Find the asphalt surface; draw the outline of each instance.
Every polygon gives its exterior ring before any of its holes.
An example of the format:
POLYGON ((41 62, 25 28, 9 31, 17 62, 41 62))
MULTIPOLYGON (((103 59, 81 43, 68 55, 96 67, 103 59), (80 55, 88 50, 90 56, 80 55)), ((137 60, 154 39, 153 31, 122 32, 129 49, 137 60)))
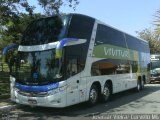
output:
POLYGON ((124 92, 118 93, 113 95, 111 100, 109 102, 105 103, 100 103, 93 107, 88 107, 86 103, 84 103, 61 109, 59 108, 54 108, 36 107, 24 106, 22 105, 17 108, 15 107, 12 109, 6 109, 2 111, 0 111, 0 119, 5 119, 3 120, 10 119, 8 120, 12 119, 25 120, 83 120, 81 119, 86 120, 100 119, 111 120, 111 119, 118 120, 128 119, 137 120, 142 119, 140 120, 154 119, 159 120, 160 118, 160 84, 149 84, 145 86, 145 89, 139 92, 135 92, 134 90, 129 90, 124 92))

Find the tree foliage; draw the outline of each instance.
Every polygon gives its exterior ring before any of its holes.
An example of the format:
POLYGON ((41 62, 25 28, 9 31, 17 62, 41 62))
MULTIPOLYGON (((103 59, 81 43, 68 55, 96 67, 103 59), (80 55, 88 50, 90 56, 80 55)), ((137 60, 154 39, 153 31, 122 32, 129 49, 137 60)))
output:
POLYGON ((154 14, 155 20, 153 21, 155 26, 156 26, 155 31, 157 34, 160 34, 160 10, 156 11, 156 12, 155 16, 154 14))
POLYGON ((75 11, 76 6, 80 3, 79 2, 78 0, 38 0, 40 6, 44 9, 46 14, 49 15, 51 15, 56 14, 60 12, 59 10, 61 6, 65 5, 69 5, 68 6, 73 8, 75 11))
MULTIPOLYGON (((1 21, 0 23, 3 22, 4 22, 11 18, 14 19, 16 19, 17 18, 19 14, 26 12, 28 12, 30 16, 31 15, 34 13, 34 8, 35 10, 36 6, 31 6, 27 0, 0 0, 0 14, 1 18, 5 19, 5 21, 1 21)), ((79 4, 78 0, 38 0, 38 4, 43 8, 41 9, 44 9, 46 15, 51 15, 60 13, 59 12, 59 8, 63 5, 67 5, 68 3, 68 6, 73 8, 74 9, 77 7, 75 6, 79 4)))
POLYGON ((9 23, 8 22, 12 20, 13 21, 17 21, 17 18, 18 20, 20 14, 23 12, 25 11, 23 11, 24 9, 27 13, 28 11, 30 15, 32 15, 34 7, 33 6, 29 6, 28 2, 25 0, 1 0, 0 5, 0 18, 1 16, 0 23, 1 25, 5 25, 9 23))
POLYGON ((149 41, 150 50, 151 54, 153 54, 160 53, 160 34, 159 34, 155 31, 148 29, 144 29, 143 31, 137 32, 139 37, 145 40, 149 41))
POLYGON ((148 41, 149 41, 151 53, 154 54, 160 54, 160 10, 156 11, 156 12, 154 16, 155 17, 153 23, 155 27, 156 28, 152 30, 150 29, 145 29, 139 32, 137 32, 139 37, 148 41))
POLYGON ((11 43, 16 43, 18 44, 20 39, 21 39, 23 33, 29 23, 35 19, 42 17, 42 15, 40 14, 35 14, 31 16, 30 16, 27 14, 22 14, 18 16, 16 20, 16 21, 12 19, 8 20, 8 22, 6 22, 5 26, 4 24, 0 32, 0 43, 2 44, 0 48, 1 49, 5 46, 11 43))
POLYGON ((20 38, 21 38, 23 32, 27 25, 33 20, 43 16, 48 16, 59 13, 59 8, 64 5, 67 5, 72 8, 75 9, 76 5, 80 4, 79 3, 78 0, 37 0, 38 3, 41 8, 45 10, 44 15, 40 14, 36 14, 35 15, 34 10, 36 7, 29 4, 28 0, 0 0, 0 50, 5 46, 11 43, 18 43, 20 38))

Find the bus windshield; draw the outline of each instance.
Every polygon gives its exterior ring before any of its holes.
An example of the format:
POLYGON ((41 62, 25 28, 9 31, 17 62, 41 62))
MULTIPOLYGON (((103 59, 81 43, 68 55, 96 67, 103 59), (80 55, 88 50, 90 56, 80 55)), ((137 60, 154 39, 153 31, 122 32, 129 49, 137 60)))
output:
POLYGON ((64 15, 62 16, 55 16, 46 18, 42 18, 34 21, 28 26, 24 33, 21 41, 21 45, 37 45, 44 44, 52 42, 55 42, 65 37, 67 25, 68 25, 69 17, 70 16, 64 15))
POLYGON ((56 59, 55 56, 55 49, 52 49, 50 50, 34 52, 18 52, 18 54, 15 63, 14 63, 15 65, 13 74, 17 80, 17 82, 19 82, 23 84, 34 85, 42 85, 56 82, 60 81, 62 73, 61 71, 62 65, 61 59, 56 59))

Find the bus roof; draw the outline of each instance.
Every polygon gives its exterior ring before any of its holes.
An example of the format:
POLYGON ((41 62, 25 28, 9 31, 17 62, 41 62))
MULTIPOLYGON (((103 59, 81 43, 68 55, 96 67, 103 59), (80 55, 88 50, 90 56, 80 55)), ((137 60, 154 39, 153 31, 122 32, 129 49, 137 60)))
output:
MULTIPOLYGON (((63 15, 72 15, 70 16, 75 15, 76 15, 84 17, 88 17, 88 18, 96 20, 98 23, 105 25, 118 31, 133 37, 138 39, 144 42, 148 43, 148 41, 138 37, 132 35, 127 33, 112 26, 107 24, 106 23, 99 20, 90 16, 82 14, 76 13, 70 13, 66 14, 59 14, 60 16, 63 15)), ((45 18, 50 18, 48 17, 41 17, 43 18, 38 18, 40 19, 45 18)), ((52 17, 54 16, 49 16, 52 17)), ((55 16, 56 16, 56 15, 55 14, 55 16)), ((38 20, 38 19, 37 19, 37 20, 38 20)))
POLYGON ((90 16, 85 15, 76 13, 70 13, 67 15, 71 14, 69 15, 76 15, 88 17, 97 21, 97 22, 107 26, 114 29, 119 31, 123 33, 138 39, 144 42, 148 43, 148 41, 138 37, 132 35, 125 32, 114 27, 105 23, 106 22, 103 22, 90 16))

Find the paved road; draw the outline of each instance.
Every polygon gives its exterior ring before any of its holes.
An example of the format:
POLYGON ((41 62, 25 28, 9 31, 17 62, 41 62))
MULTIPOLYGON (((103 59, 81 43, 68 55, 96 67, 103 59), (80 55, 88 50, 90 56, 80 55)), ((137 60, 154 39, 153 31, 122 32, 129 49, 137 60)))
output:
POLYGON ((122 119, 135 119, 133 120, 140 119, 151 119, 160 119, 160 84, 147 84, 144 90, 138 93, 133 90, 131 90, 113 95, 113 96, 110 102, 104 103, 100 103, 92 108, 86 107, 86 103, 77 105, 62 109, 48 108, 38 107, 32 108, 27 106, 23 106, 17 109, 16 109, 9 111, 3 111, 1 117, 6 118, 4 117, 16 118, 14 117, 19 117, 19 119, 28 120, 53 120, 51 119, 58 120, 80 120, 105 119, 117 119, 115 120, 122 119), (143 114, 144 115, 139 115, 139 114, 143 114))

